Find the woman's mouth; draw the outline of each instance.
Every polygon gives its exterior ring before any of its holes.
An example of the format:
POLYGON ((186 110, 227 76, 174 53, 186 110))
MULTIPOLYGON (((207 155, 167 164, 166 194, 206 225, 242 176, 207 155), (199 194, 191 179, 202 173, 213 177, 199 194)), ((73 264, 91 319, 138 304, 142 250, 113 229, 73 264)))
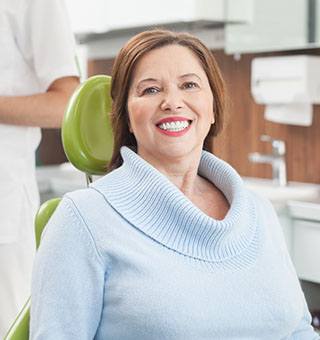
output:
POLYGON ((186 118, 176 117, 172 117, 170 118, 166 118, 156 123, 156 127, 158 131, 168 136, 177 137, 181 136, 188 132, 191 126, 192 122, 192 120, 184 119, 186 118))
POLYGON ((173 132, 177 132, 185 130, 191 123, 192 122, 187 120, 183 120, 181 121, 176 121, 166 122, 159 124, 157 124, 157 127, 165 131, 173 132))

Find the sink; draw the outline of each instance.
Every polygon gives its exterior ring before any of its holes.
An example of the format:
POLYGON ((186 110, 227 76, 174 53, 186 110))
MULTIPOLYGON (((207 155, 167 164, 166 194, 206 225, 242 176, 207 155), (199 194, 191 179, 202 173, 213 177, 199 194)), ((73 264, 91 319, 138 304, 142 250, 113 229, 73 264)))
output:
POLYGON ((271 179, 267 179, 247 177, 242 177, 245 187, 249 190, 257 193, 269 199, 273 203, 285 203, 290 200, 297 200, 301 201, 308 200, 316 200, 320 198, 320 185, 316 184, 296 182, 289 182, 287 186, 283 187, 274 184, 271 179))

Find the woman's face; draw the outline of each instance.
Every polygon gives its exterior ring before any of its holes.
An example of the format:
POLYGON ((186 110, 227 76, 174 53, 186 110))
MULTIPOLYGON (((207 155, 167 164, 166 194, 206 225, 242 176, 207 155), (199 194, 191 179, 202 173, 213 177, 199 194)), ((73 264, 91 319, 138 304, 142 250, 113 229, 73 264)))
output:
POLYGON ((153 165, 166 164, 162 162, 178 161, 185 158, 196 159, 200 157, 204 140, 207 135, 211 125, 214 121, 213 104, 213 95, 206 74, 196 56, 186 47, 175 45, 169 45, 151 51, 141 58, 135 67, 129 92, 127 105, 129 117, 129 128, 136 138, 139 155, 153 165))

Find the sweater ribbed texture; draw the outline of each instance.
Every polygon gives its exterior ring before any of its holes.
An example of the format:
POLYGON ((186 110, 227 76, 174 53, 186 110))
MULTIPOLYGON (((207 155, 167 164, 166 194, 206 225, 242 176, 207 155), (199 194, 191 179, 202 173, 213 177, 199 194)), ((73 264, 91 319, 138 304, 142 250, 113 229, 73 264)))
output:
POLYGON ((202 212, 163 175, 129 148, 123 147, 120 152, 124 160, 123 165, 101 180, 94 183, 92 187, 101 192, 108 201, 127 221, 157 242, 174 251, 194 259, 229 266, 245 266, 255 258, 257 247, 256 222, 256 214, 253 201, 245 190, 240 176, 226 163, 207 152, 203 151, 199 168, 199 174, 213 183, 223 191, 230 205, 230 209, 224 219, 220 221, 213 219, 202 212))

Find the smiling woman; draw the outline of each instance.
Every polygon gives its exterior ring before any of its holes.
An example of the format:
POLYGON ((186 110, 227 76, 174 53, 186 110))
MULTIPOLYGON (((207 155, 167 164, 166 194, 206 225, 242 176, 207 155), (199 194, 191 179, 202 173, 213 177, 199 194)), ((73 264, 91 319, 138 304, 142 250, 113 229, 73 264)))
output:
POLYGON ((249 340, 253 339, 270 340, 290 339, 314 340, 319 338, 310 325, 311 319, 301 288, 287 251, 279 223, 271 204, 264 199, 246 190, 240 177, 232 167, 209 152, 213 137, 221 130, 226 104, 226 92, 219 69, 210 50, 192 35, 162 30, 150 30, 133 37, 121 50, 114 64, 111 88, 113 102, 111 118, 116 142, 108 174, 91 184, 89 188, 70 193, 64 197, 47 226, 35 261, 31 307, 31 339, 66 339, 70 340, 93 339, 189 340, 200 339, 249 340))
MULTIPOLYGON (((124 145, 131 146, 137 144, 134 134, 130 133, 128 125, 128 96, 141 94, 152 95, 161 91, 160 74, 157 79, 155 72, 159 72, 162 64, 161 56, 165 58, 163 61, 170 64, 172 71, 178 64, 180 72, 175 71, 175 76, 179 78, 181 89, 191 91, 200 86, 208 91, 208 85, 213 99, 211 112, 214 116, 215 123, 211 127, 203 143, 203 148, 208 151, 212 150, 213 137, 217 135, 222 129, 228 102, 227 91, 220 70, 210 50, 196 37, 186 33, 177 34, 164 30, 153 30, 154 37, 150 37, 150 31, 144 32, 132 38, 121 50, 115 61, 112 73, 112 81, 111 95, 113 100, 112 113, 111 117, 115 134, 115 144, 114 153, 109 165, 110 170, 114 169, 121 165, 123 160, 120 154, 120 148, 124 145), (148 54, 146 62, 153 67, 153 72, 150 68, 149 74, 143 73, 142 60, 148 54), (193 64, 192 68, 183 68, 183 63, 186 67, 189 60, 193 64), (199 73, 191 71, 195 66, 199 73), (171 50, 170 57, 166 52, 171 50), (138 79, 136 74, 141 73, 138 79), (154 59, 154 64, 150 58, 154 59), (132 83, 135 81, 140 83, 132 83)), ((162 104, 166 104, 165 99, 162 104)), ((165 66, 162 71, 165 72, 165 66)))
POLYGON ((159 169, 163 163, 167 163, 170 158, 175 162, 183 157, 185 166, 189 168, 195 159, 199 159, 204 141, 209 132, 211 126, 214 122, 214 115, 213 96, 207 76, 196 56, 188 48, 177 45, 169 45, 151 51, 142 57, 136 65, 133 72, 128 98, 127 105, 130 129, 136 139, 137 147, 137 153, 145 160, 159 169))

